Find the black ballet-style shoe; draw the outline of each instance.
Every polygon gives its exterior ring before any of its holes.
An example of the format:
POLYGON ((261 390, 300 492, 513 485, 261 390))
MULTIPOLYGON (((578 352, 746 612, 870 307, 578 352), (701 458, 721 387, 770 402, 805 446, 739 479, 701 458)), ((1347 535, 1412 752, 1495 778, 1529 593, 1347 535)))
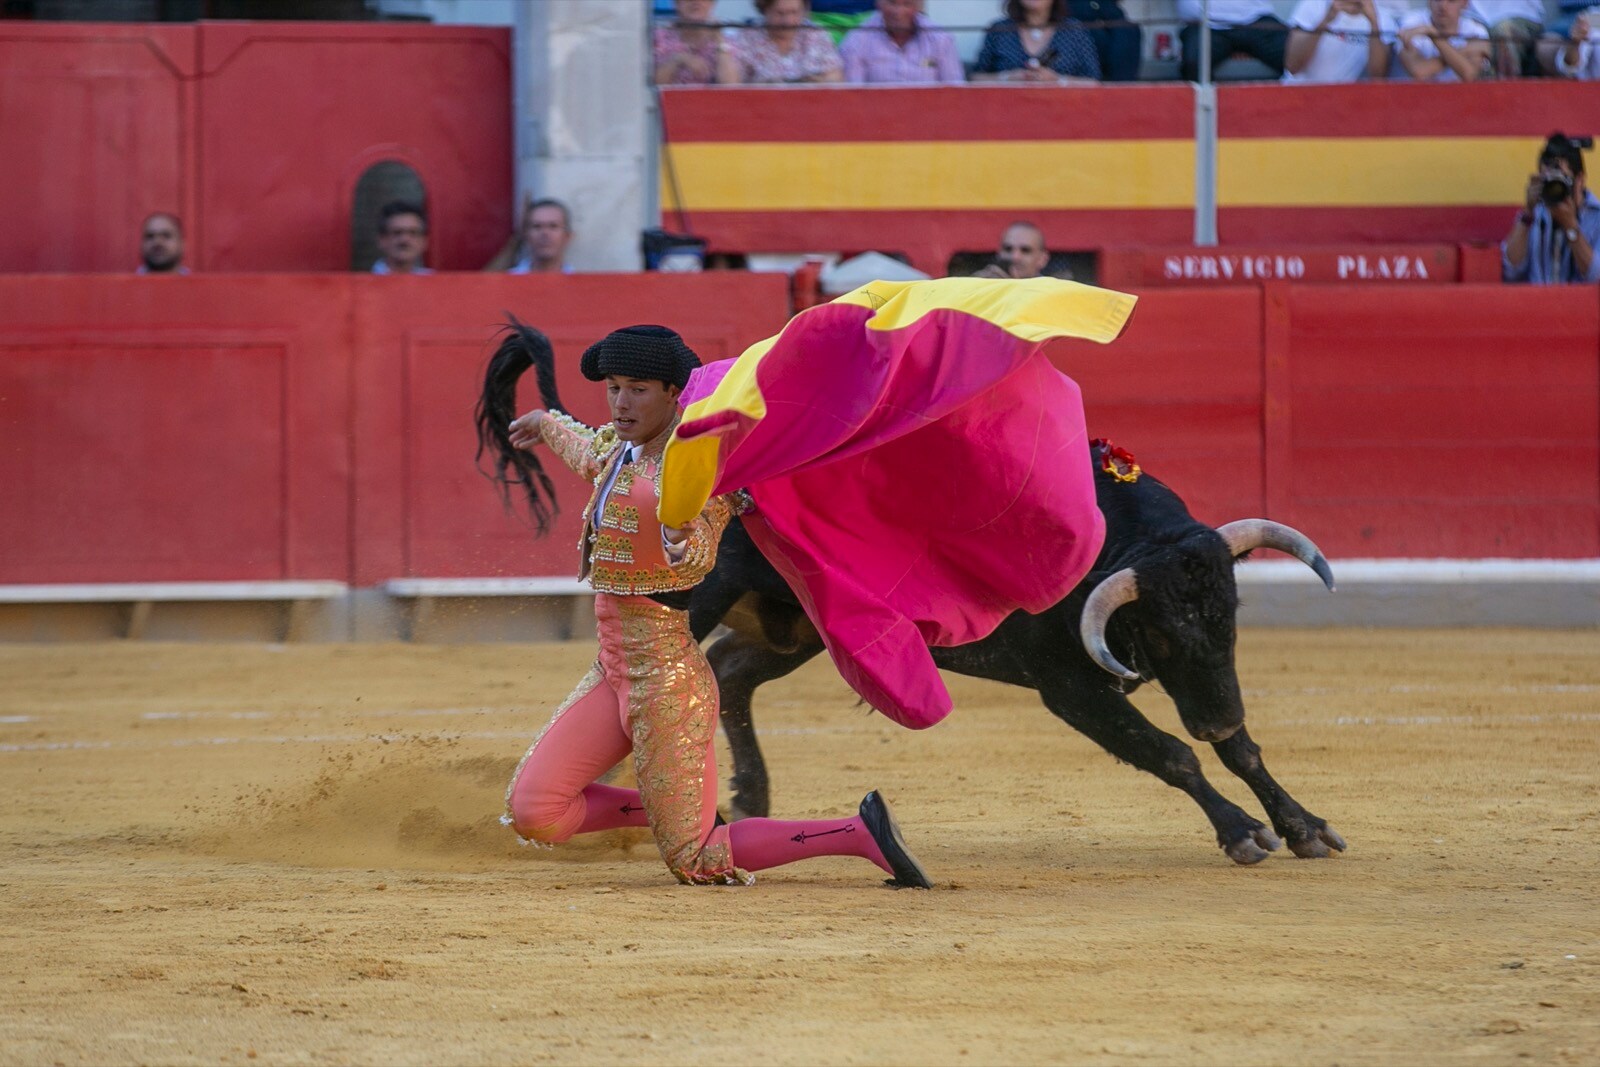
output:
POLYGON ((879 791, 875 790, 866 795, 861 802, 859 812, 861 818, 894 873, 894 878, 886 880, 886 884, 899 888, 911 887, 931 890, 932 884, 922 866, 910 852, 906 846, 889 804, 879 791))

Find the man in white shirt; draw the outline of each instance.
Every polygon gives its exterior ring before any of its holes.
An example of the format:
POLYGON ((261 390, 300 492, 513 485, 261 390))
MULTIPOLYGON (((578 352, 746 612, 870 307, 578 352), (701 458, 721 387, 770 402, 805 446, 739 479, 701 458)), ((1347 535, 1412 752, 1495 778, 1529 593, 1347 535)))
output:
POLYGON ((566 205, 551 197, 532 203, 524 217, 523 237, 524 247, 521 255, 507 271, 514 274, 535 273, 571 273, 572 269, 564 260, 573 236, 570 212, 566 205))
MULTIPOLYGON (((1207 12, 1210 29, 1212 71, 1235 54, 1249 55, 1262 62, 1277 76, 1284 70, 1284 53, 1287 28, 1274 14, 1273 5, 1269 0, 1210 0, 1207 12)), ((1179 33, 1182 52, 1180 71, 1183 80, 1197 81, 1199 77, 1202 0, 1177 0, 1177 12, 1186 24, 1179 33)))
POLYGON ((1394 67, 1389 74, 1394 78, 1436 82, 1471 82, 1487 74, 1490 45, 1488 29, 1480 22, 1466 13, 1467 0, 1429 0, 1428 10, 1408 12, 1400 21, 1394 67))
POLYGON ((484 271, 503 271, 512 274, 547 273, 574 273, 573 266, 566 261, 566 254, 574 236, 570 209, 562 201, 548 197, 536 200, 525 194, 521 215, 521 225, 492 260, 484 267, 484 271))
POLYGON ((1347 83, 1366 78, 1381 79, 1386 76, 1398 23, 1391 11, 1374 0, 1301 0, 1292 13, 1282 81, 1286 83, 1347 83))

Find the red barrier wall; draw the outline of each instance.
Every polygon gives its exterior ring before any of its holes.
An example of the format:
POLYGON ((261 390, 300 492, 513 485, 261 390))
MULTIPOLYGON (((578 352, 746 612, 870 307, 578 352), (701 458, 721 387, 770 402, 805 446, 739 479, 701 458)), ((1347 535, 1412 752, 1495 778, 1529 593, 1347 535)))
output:
POLYGON ((180 26, 0 22, 0 158, 6 161, 8 197, 0 198, 0 271, 132 271, 139 263, 138 225, 153 210, 177 211, 187 223, 187 264, 204 271, 343 270, 350 266, 351 213, 356 182, 367 167, 386 159, 406 163, 418 172, 426 188, 433 225, 429 263, 443 269, 478 269, 495 254, 512 227, 512 190, 509 37, 503 28, 366 23, 222 22, 180 26))
POLYGON ((1261 288, 1147 290, 1123 338, 1109 347, 1056 342, 1051 358, 1083 385, 1090 434, 1115 439, 1182 494, 1198 516, 1214 524, 1259 514, 1305 530, 1331 557, 1589 557, 1600 555, 1600 300, 1594 287, 1429 286, 1369 288, 1273 283, 1261 288))
POLYGON ((1135 453, 1143 464, 1179 490, 1196 514, 1215 523, 1264 513, 1261 438, 1263 391, 1261 300, 1259 290, 1238 288, 1213 293, 1190 290, 1153 291, 1142 294, 1133 320, 1117 342, 1107 347, 1084 342, 1053 342, 1051 359, 1082 386, 1090 436, 1110 439, 1135 453))
POLYGON ((506 515, 473 464, 472 412, 493 335, 506 309, 549 332, 562 362, 561 385, 576 415, 602 422, 604 398, 575 371, 583 347, 619 324, 672 322, 706 359, 733 355, 781 325, 787 314, 787 280, 778 275, 710 274, 560 277, 456 275, 384 278, 359 275, 194 276, 186 278, 0 276, 0 583, 235 579, 334 578, 368 586, 397 576, 569 575, 586 486, 553 463, 564 509, 554 535, 536 542, 526 525, 506 515))
POLYGON ((1264 447, 1268 509, 1291 524, 1318 531, 1326 549, 1343 555, 1569 557, 1600 556, 1600 307, 1594 287, 1521 288, 1465 286, 1425 293, 1420 289, 1351 292, 1332 287, 1269 287, 1266 303, 1267 420, 1264 447))
MULTIPOLYGON (((569 575, 584 485, 563 471, 556 474, 565 509, 555 535, 540 543, 504 513, 472 463, 471 411, 494 328, 506 308, 551 333, 562 366, 561 385, 577 415, 603 420, 601 393, 574 372, 582 347, 607 330, 634 320, 672 322, 707 359, 730 355, 779 328, 787 313, 784 277, 714 272, 698 275, 380 278, 333 274, 169 278, 0 276, 0 583, 328 577, 368 586, 396 576, 569 575)), ((1050 355, 1084 387, 1090 431, 1129 448, 1212 524, 1259 514, 1296 524, 1334 557, 1600 557, 1600 299, 1594 289, 1462 285, 1371 289, 1273 283, 1265 287, 1146 291, 1124 337, 1111 346, 1057 342, 1050 355)))
POLYGON ((306 276, 242 279, 0 276, 0 482, 7 498, 0 519, 0 581, 37 582, 344 577, 350 564, 347 348, 352 344, 345 301, 329 297, 343 279, 306 276))
MULTIPOLYGON (((358 290, 354 378, 359 384, 353 437, 355 485, 353 582, 367 585, 400 574, 426 576, 574 573, 581 509, 589 488, 554 461, 548 463, 565 506, 552 536, 533 542, 526 526, 505 516, 485 480, 473 470, 470 422, 488 350, 486 340, 505 308, 548 333, 561 365, 560 388, 574 415, 596 426, 608 419, 602 391, 576 372, 581 351, 603 334, 628 323, 663 322, 680 331, 703 360, 729 358, 780 328, 787 316, 787 279, 781 275, 713 272, 702 274, 576 275, 562 278, 455 276, 403 279, 404 287, 368 280, 358 290)), ((537 406, 530 382, 523 407, 537 406)))
POLYGON ((139 264, 138 224, 153 209, 174 210, 196 223, 195 140, 191 133, 198 109, 196 38, 194 27, 158 25, 23 24, 0 21, 0 158, 5 161, 7 195, 0 198, 0 271, 131 271, 139 264))

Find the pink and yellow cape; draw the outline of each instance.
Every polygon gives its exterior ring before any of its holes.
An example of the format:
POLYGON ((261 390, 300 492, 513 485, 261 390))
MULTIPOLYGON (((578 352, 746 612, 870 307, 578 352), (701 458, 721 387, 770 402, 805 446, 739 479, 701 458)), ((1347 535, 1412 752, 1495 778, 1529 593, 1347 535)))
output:
POLYGON ((1054 279, 998 280, 961 278, 914 282, 875 282, 795 316, 778 335, 751 346, 739 358, 703 367, 686 391, 687 410, 665 454, 659 514, 666 524, 682 525, 700 512, 709 496, 746 487, 757 505, 744 522, 754 541, 794 588, 844 678, 871 705, 909 728, 929 727, 950 712, 951 700, 926 646, 963 644, 985 637, 1013 610, 1041 611, 1063 598, 1086 575, 1104 539, 1104 521, 1096 505, 1080 391, 1041 352, 1052 337, 1079 337, 1107 344, 1118 336, 1134 309, 1133 296, 1054 279))

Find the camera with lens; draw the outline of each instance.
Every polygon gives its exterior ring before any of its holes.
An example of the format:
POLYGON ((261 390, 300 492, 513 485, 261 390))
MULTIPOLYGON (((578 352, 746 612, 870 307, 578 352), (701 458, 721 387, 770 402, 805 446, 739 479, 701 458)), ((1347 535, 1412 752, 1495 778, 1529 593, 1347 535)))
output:
POLYGON ((1554 206, 1569 200, 1573 193, 1574 181, 1571 175, 1556 167, 1547 166, 1541 169, 1542 182, 1540 196, 1546 206, 1554 206))
POLYGON ((1588 136, 1573 137, 1557 132, 1550 135, 1541 153, 1539 163, 1540 198, 1547 207, 1553 207, 1572 199, 1575 187, 1575 176, 1584 170, 1582 152, 1593 149, 1593 138, 1588 136))

